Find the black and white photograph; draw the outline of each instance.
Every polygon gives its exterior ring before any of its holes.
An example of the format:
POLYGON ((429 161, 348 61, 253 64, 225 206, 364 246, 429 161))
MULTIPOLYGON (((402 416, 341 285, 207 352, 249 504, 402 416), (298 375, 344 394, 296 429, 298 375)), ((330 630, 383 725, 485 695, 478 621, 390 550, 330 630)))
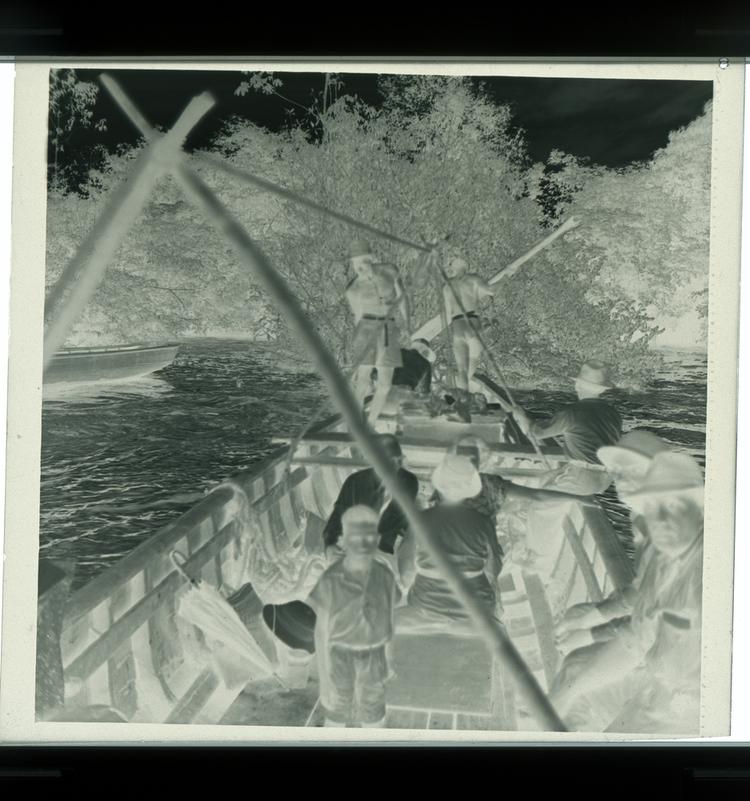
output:
MULTIPOLYGON (((24 329, 39 346, 11 344, 10 391, 22 360, 39 402, 8 402, 31 418, 37 439, 14 435, 35 468, 7 473, 9 506, 15 481, 26 490, 28 530, 9 526, 6 582, 17 580, 13 554, 22 552, 32 605, 30 725, 113 724, 125 740, 133 723, 221 727, 233 740, 269 738, 281 728, 297 738, 445 737, 689 737, 728 733, 733 497, 738 270, 732 243, 716 234, 717 151, 719 67, 667 71, 542 69, 312 70, 287 65, 265 69, 67 65, 47 70, 39 252, 43 259, 24 329)), ((4 622, 17 613, 6 593, 4 622)), ((28 273, 15 250, 12 271, 28 273)))

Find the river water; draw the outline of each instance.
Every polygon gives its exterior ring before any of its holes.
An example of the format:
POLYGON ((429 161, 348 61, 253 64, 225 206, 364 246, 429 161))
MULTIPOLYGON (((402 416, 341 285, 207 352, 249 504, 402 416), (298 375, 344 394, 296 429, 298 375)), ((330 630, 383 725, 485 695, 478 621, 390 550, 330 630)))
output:
MULTIPOLYGON (((74 587, 80 587, 193 505, 226 477, 250 468, 274 449, 273 437, 294 435, 326 397, 319 378, 270 350, 252 343, 223 340, 192 340, 183 345, 174 363, 156 375, 130 382, 45 387, 42 418, 40 557, 73 559, 77 563, 74 587)), ((705 462, 706 359, 704 354, 665 350, 665 369, 641 392, 613 393, 612 399, 624 415, 625 429, 646 427, 705 462)), ((531 411, 543 414, 574 399, 571 393, 543 391, 516 392, 516 399, 531 411)))

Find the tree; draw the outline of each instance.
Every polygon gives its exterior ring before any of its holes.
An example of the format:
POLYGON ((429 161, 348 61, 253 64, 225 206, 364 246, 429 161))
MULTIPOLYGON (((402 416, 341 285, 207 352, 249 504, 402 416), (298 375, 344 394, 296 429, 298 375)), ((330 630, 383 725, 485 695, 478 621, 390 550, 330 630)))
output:
MULTIPOLYGON (((411 241, 442 239, 439 260, 461 252, 479 274, 489 277, 526 250, 563 217, 573 212, 583 223, 498 286, 497 298, 488 313, 486 333, 503 368, 518 383, 566 385, 585 358, 599 358, 617 367, 620 385, 639 383, 656 364, 648 344, 659 331, 654 316, 688 302, 707 277, 710 110, 688 127, 673 133, 666 147, 650 160, 617 171, 583 163, 564 153, 553 152, 546 165, 530 163, 522 136, 513 128, 510 110, 491 101, 469 80, 437 76, 384 78, 384 103, 377 109, 349 95, 336 96, 336 78, 329 76, 303 118, 291 118, 285 130, 270 132, 239 117, 231 118, 209 149, 234 164, 311 199, 411 241)), ((80 325, 79 338, 100 326, 122 338, 146 332, 152 337, 221 330, 245 331, 248 336, 275 339, 281 349, 292 347, 285 324, 221 238, 183 197, 170 179, 158 183, 154 195, 80 325)), ((196 159, 192 163, 292 286, 313 323, 345 365, 353 324, 343 293, 349 280, 347 257, 351 240, 360 234, 347 225, 291 201, 258 190, 196 159)), ((136 151, 124 151, 90 174, 88 198, 52 192, 49 205, 48 282, 53 279, 92 223, 99 204, 124 175, 136 151)), ((412 302, 415 326, 439 311, 439 280, 417 251, 374 236, 369 238, 381 260, 397 265, 412 302)), ((245 90, 283 95, 283 82, 273 74, 248 77, 245 90)))
POLYGON ((79 127, 86 128, 92 127, 99 131, 106 130, 106 120, 102 118, 95 120, 93 110, 97 100, 99 90, 96 84, 79 80, 74 69, 56 69, 50 71, 49 126, 49 144, 51 152, 48 169, 48 182, 51 188, 59 190, 65 186, 65 180, 60 171, 60 156, 64 151, 75 129, 79 127))

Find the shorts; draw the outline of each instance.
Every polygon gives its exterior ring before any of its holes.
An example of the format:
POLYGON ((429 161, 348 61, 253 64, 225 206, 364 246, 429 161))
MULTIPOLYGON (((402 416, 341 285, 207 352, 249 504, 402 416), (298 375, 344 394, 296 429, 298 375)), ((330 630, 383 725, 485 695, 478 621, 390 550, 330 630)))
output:
POLYGON ((458 338, 466 340, 479 340, 475 331, 482 332, 482 324, 480 318, 473 312, 467 313, 468 321, 463 314, 454 316, 451 321, 450 327, 454 338, 458 338))
POLYGON ((321 693, 321 704, 326 718, 339 723, 351 724, 357 722, 374 724, 382 721, 386 714, 385 699, 385 682, 389 675, 386 654, 386 646, 382 645, 366 650, 356 650, 334 645, 328 649, 328 676, 326 698, 321 693))
POLYGON ((362 318, 356 326, 353 335, 351 352, 353 364, 366 366, 370 365, 395 368, 402 366, 400 342, 400 331, 395 321, 362 318))

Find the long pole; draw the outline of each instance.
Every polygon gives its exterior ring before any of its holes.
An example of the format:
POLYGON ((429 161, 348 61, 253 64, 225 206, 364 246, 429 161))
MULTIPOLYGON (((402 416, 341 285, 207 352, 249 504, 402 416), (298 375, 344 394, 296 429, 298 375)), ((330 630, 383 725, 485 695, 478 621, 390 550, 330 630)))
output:
MULTIPOLYGON (((475 597, 465 579, 433 538, 419 511, 401 485, 389 457, 361 415, 358 405, 334 358, 305 314, 300 304, 279 273, 273 269, 263 253, 202 180, 183 165, 176 165, 174 175, 189 198, 203 211, 207 218, 232 246, 243 264, 248 267, 271 297, 307 350, 348 426, 352 435, 405 515, 415 535, 430 553, 435 563, 481 635, 508 670, 529 707, 547 730, 566 731, 565 727, 533 675, 502 627, 475 597)), ((141 132, 148 138, 153 131, 149 128, 141 132)), ((112 94, 116 101, 121 91, 112 94)))
POLYGON ((381 230, 376 227, 347 215, 333 210, 319 203, 233 165, 221 159, 202 153, 198 153, 193 156, 202 162, 254 186, 335 219, 386 240, 423 252, 429 252, 430 248, 381 230))

